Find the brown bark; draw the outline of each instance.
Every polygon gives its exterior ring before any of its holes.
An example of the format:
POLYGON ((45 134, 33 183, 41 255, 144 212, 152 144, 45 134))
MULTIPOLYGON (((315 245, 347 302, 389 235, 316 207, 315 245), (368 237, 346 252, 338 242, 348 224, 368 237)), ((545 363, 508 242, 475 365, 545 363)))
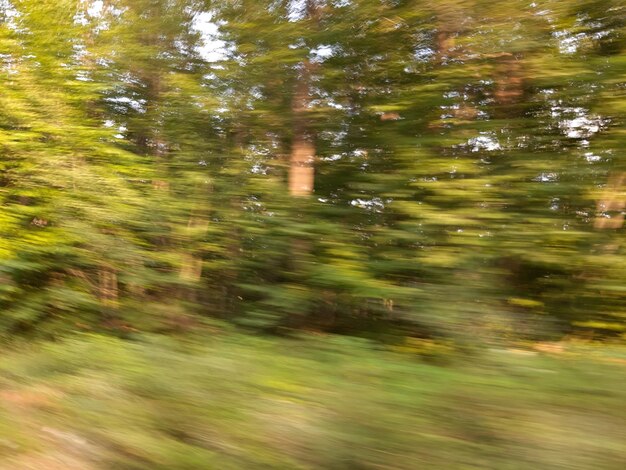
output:
POLYGON ((313 192, 314 182, 314 171, 315 149, 311 140, 308 117, 306 116, 310 97, 310 76, 314 64, 307 60, 302 67, 302 72, 299 78, 292 104, 293 120, 293 139, 290 158, 289 179, 289 191, 292 196, 308 196, 313 192))
POLYGON ((300 136, 297 136, 292 146, 292 150, 290 159, 289 182, 289 191, 292 196, 308 196, 313 192, 314 178, 314 169, 313 167, 315 152, 314 146, 309 142, 300 136))
POLYGON ((112 308, 116 308, 118 304, 118 280, 116 271, 111 268, 104 267, 100 269, 98 276, 98 288, 100 301, 105 307, 112 308))
POLYGON ((504 105, 518 102, 523 97, 523 85, 524 79, 521 61, 510 55, 504 55, 499 58, 499 62, 496 68, 496 84, 495 97, 498 103, 504 105))
POLYGON ((437 59, 440 64, 444 64, 455 54, 456 36, 463 31, 464 10, 462 1, 455 5, 455 1, 441 4, 435 2, 433 7, 436 17, 437 26, 435 39, 437 59))
MULTIPOLYGON (((301 197, 312 194, 314 187, 314 171, 315 149, 312 139, 309 119, 307 115, 310 101, 310 89, 311 75, 317 65, 307 59, 302 63, 301 70, 292 103, 293 123, 293 138, 289 166, 289 191, 292 196, 301 197)), ((308 19, 318 22, 319 17, 319 8, 315 0, 308 0, 306 5, 308 19)))
POLYGON ((446 28, 441 28, 437 34, 437 56, 440 63, 445 63, 449 55, 451 50, 454 48, 455 42, 454 36, 453 36, 451 31, 446 28))
POLYGON ((626 179, 626 172, 622 172, 610 176, 604 196, 597 202, 597 210, 598 214, 594 222, 595 229, 618 229, 622 227, 624 222, 624 216, 623 212, 626 207, 626 193, 625 189, 626 179), (612 215, 608 213, 609 217, 604 216, 608 212, 618 212, 612 215))

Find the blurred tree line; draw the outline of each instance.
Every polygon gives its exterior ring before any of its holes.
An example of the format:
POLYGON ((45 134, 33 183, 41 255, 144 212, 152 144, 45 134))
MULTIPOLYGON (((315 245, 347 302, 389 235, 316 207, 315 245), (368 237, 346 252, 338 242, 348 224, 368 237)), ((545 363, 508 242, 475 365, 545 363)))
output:
POLYGON ((549 0, 496 2, 485 0, 0 0, 0 305, 0 329, 4 334, 35 333, 48 335, 75 329, 174 331, 193 327, 204 316, 220 317, 245 327, 284 331, 306 328, 352 333, 393 331, 412 336, 544 339, 574 334, 598 337, 622 335, 626 328, 624 218, 626 207, 626 7, 621 0, 549 0))

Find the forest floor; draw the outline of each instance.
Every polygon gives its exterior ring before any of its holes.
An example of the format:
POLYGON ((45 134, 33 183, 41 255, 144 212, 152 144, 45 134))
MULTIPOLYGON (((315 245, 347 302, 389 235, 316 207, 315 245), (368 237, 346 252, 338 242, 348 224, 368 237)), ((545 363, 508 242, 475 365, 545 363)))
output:
POLYGON ((141 336, 131 341, 96 335, 83 335, 58 342, 16 346, 5 349, 0 360, 0 469, 73 470, 108 469, 313 469, 622 469, 626 458, 626 351, 610 346, 576 346, 557 353, 510 349, 492 350, 474 358, 458 358, 435 365, 406 350, 390 350, 363 340, 333 336, 308 336, 299 340, 255 337, 230 333, 196 337, 141 336))

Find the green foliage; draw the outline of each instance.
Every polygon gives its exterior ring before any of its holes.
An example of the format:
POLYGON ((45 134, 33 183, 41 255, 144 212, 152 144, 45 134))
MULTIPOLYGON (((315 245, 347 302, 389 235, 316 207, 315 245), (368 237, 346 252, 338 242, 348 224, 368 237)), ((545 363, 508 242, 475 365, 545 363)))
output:
POLYGON ((50 335, 73 329, 129 331, 191 328, 198 316, 215 315, 244 325, 281 330, 308 327, 355 332, 374 322, 385 322, 419 337, 468 336, 494 339, 514 331, 527 340, 571 334, 618 335, 625 320, 623 244, 624 183, 624 61, 626 11, 620 1, 514 1, 497 5, 482 0, 305 2, 162 0, 51 1, 16 0, 0 2, 1 83, 0 88, 0 278, 1 330, 8 334, 27 331, 50 335), (290 153, 303 138, 315 144, 314 191, 303 198, 289 195, 290 153))

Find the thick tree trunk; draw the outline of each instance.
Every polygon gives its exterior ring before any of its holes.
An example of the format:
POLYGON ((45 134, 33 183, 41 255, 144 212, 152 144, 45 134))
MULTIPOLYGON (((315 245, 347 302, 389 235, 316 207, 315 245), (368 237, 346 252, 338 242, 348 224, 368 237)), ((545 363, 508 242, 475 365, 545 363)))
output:
POLYGON ((524 81, 522 65, 520 60, 509 54, 503 54, 499 59, 496 71, 496 84, 495 97, 497 102, 501 105, 507 105, 519 102, 523 96, 523 85, 524 81))
MULTIPOLYGON (((289 166, 289 191, 292 196, 300 197, 312 194, 314 187, 314 171, 315 149, 309 120, 307 116, 310 100, 311 76, 316 64, 307 59, 301 65, 301 73, 299 77, 292 103, 293 123, 293 137, 289 166)), ((306 5, 307 18, 317 22, 319 18, 319 9, 315 0, 307 0, 306 5)))
POLYGON ((314 180, 314 168, 313 168, 315 148, 312 144, 300 136, 296 136, 296 140, 293 144, 290 161, 289 180, 289 191, 292 196, 308 196, 313 192, 314 180))
POLYGON ((293 120, 293 138, 289 166, 289 191, 292 196, 308 196, 313 192, 314 182, 314 169, 315 149, 311 139, 310 125, 306 115, 310 97, 310 77, 313 64, 308 60, 302 64, 302 71, 297 85, 292 104, 293 120))

